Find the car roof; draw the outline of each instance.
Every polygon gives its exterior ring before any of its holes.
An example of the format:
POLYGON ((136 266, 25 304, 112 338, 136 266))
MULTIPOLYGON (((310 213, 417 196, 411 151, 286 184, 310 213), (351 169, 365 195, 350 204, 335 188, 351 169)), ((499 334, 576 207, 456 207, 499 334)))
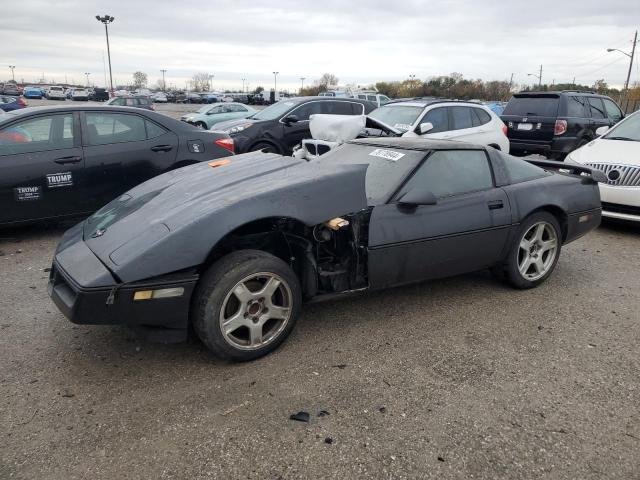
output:
POLYGON ((541 96, 557 96, 566 95, 579 96, 584 95, 609 98, 607 95, 600 94, 593 91, 564 90, 560 91, 523 91, 513 94, 514 97, 541 96))
POLYGON ((381 107, 401 105, 399 106, 410 106, 427 107, 427 106, 439 103, 451 103, 478 106, 483 106, 482 104, 474 101, 452 99, 429 97, 417 97, 415 98, 396 99, 387 103, 381 107))
POLYGON ((320 96, 305 96, 303 97, 293 97, 281 100, 282 101, 291 101, 297 103, 301 103, 312 100, 327 101, 349 101, 359 103, 364 103, 368 104, 372 103, 362 99, 347 97, 320 96))
POLYGON ((452 149, 461 150, 476 150, 480 149, 484 150, 485 146, 471 144, 471 143, 449 140, 443 140, 420 138, 396 137, 386 137, 382 138, 366 138, 358 139, 346 142, 352 144, 391 148, 424 151, 433 150, 448 150, 452 149))
MULTIPOLYGON (((81 111, 100 111, 142 114, 154 114, 154 112, 132 107, 105 105, 71 105, 69 106, 63 105, 57 106, 34 106, 8 112, 9 116, 14 119, 20 117, 32 114, 42 114, 81 111)), ((163 115, 162 117, 170 118, 163 115)))

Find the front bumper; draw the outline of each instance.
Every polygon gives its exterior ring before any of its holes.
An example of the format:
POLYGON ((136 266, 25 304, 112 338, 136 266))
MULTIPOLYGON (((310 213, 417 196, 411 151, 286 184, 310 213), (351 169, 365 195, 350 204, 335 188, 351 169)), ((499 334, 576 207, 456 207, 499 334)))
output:
POLYGON ((55 255, 48 283, 48 293, 59 310, 73 323, 95 325, 118 324, 127 326, 142 333, 149 339, 163 341, 178 341, 186 339, 191 298, 199 276, 194 273, 174 274, 143 281, 126 284, 117 281, 80 238, 63 250, 55 255), (183 292, 180 296, 142 300, 133 300, 136 291, 156 290, 168 288, 182 288, 183 292))
POLYGON ((599 183, 599 187, 603 209, 602 213, 603 217, 640 222, 640 187, 635 187, 615 186, 599 183))

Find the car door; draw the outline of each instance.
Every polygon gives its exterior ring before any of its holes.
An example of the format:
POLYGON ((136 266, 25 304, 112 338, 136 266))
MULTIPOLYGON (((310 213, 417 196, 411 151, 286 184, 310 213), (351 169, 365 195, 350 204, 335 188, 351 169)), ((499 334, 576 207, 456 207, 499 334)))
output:
POLYGON ((590 127, 590 137, 595 139, 597 129, 603 126, 609 126, 613 124, 607 116, 604 105, 601 98, 597 97, 588 97, 587 100, 590 112, 591 119, 589 123, 590 127))
POLYGON ((0 223, 34 220, 81 213, 78 202, 84 167, 83 154, 80 144, 78 114, 70 113, 34 115, 23 118, 4 126, 0 130, 0 223))
MULTIPOLYGON (((425 123, 431 123, 434 127, 427 133, 420 136, 433 139, 445 139, 450 137, 450 121, 448 108, 444 106, 439 107, 435 107, 429 110, 418 123, 418 126, 425 123)), ((414 136, 415 134, 411 131, 405 136, 414 136)))
POLYGON ((282 137, 282 143, 285 148, 285 154, 290 153, 296 145, 300 144, 303 139, 311 138, 309 127, 309 119, 310 115, 323 113, 323 104, 327 101, 321 100, 310 101, 298 106, 285 115, 280 121, 283 134, 282 137), (286 122, 286 118, 292 115, 298 118, 296 122, 286 122))
POLYGON ((374 207, 370 221, 369 234, 369 279, 371 287, 380 288, 428 279, 449 276, 480 269, 490 266, 499 260, 505 247, 511 221, 511 214, 508 199, 504 191, 494 186, 489 160, 484 150, 449 150, 445 151, 435 151, 423 161, 411 178, 406 182, 388 203, 374 207), (436 204, 405 207, 397 200, 413 189, 432 192, 438 200, 436 204))
POLYGON ((144 116, 133 113, 110 112, 104 111, 88 111, 82 113, 83 143, 86 171, 86 180, 82 201, 88 207, 95 210, 131 188, 171 168, 175 162, 179 144, 177 135, 144 116))

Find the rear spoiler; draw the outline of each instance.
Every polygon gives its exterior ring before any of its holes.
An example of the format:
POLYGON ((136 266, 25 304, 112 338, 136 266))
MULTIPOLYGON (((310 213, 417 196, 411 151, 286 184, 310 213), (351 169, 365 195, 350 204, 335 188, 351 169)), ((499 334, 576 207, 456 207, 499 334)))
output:
POLYGON ((568 173, 574 175, 580 176, 586 179, 591 179, 594 183, 601 182, 606 183, 608 179, 602 171, 588 167, 579 164, 563 162, 548 160, 528 159, 525 158, 524 160, 539 167, 549 170, 553 170, 562 173, 568 173))

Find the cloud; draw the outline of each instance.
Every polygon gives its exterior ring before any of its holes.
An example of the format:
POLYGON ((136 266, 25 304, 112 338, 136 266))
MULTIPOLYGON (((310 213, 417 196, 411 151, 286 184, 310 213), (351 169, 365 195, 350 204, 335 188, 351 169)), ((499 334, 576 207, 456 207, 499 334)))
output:
MULTIPOLYGON (((422 78, 459 71, 467 78, 508 79, 513 72, 517 83, 531 82, 527 75, 543 65, 543 80, 570 81, 574 76, 579 83, 591 83, 602 77, 612 84, 622 84, 626 75, 627 58, 618 53, 606 53, 607 47, 629 50, 636 19, 640 18, 640 3, 616 0, 605 3, 590 0, 557 2, 443 0, 390 2, 379 0, 363 2, 288 0, 265 2, 236 0, 163 2, 145 0, 100 2, 59 1, 53 9, 48 1, 25 0, 17 10, 0 17, 0 44, 12 47, 3 49, 3 62, 16 65, 16 75, 30 82, 40 77, 81 81, 87 71, 96 84, 104 84, 103 54, 106 50, 104 27, 93 18, 99 13, 116 17, 110 28, 111 49, 114 77, 120 83, 129 83, 135 70, 147 72, 152 82, 161 76, 160 69, 167 69, 167 83, 181 87, 198 70, 215 74, 214 86, 237 88, 246 77, 252 87, 273 84, 273 70, 280 72, 278 84, 296 90, 303 75, 308 82, 326 72, 335 73, 342 81, 365 84, 377 80, 405 79, 410 73, 422 78)), ((10 72, 0 64, 0 79, 10 72)))

